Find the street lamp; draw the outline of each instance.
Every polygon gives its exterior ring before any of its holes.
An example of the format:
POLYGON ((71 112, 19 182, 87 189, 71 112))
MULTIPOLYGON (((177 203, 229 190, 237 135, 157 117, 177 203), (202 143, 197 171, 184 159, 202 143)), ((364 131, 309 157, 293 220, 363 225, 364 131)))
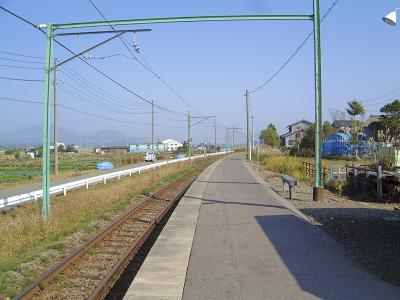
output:
POLYGON ((395 10, 386 15, 383 19, 384 22, 390 25, 395 26, 397 23, 397 11, 400 10, 400 8, 396 8, 395 10))

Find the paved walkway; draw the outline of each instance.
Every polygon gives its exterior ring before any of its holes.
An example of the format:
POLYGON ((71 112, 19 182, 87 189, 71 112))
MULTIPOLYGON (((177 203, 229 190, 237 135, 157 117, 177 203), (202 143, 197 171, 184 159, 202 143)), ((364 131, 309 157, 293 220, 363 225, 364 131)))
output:
MULTIPOLYGON (((236 154, 226 158, 207 175, 199 178, 196 182, 203 185, 203 192, 188 193, 180 204, 184 205, 185 201, 201 201, 198 213, 187 214, 186 218, 197 222, 186 273, 182 271, 187 263, 187 248, 181 257, 178 249, 173 251, 167 247, 169 239, 163 239, 163 247, 157 248, 158 240, 151 251, 164 259, 157 262, 167 261, 171 258, 182 263, 180 268, 171 268, 171 274, 157 264, 147 264, 147 258, 142 267, 147 272, 139 272, 130 291, 135 297, 126 299, 293 299, 400 299, 400 289, 384 282, 358 264, 334 241, 321 231, 307 221, 303 215, 285 200, 266 187, 263 182, 247 165, 242 156, 236 154), (137 278, 146 283, 147 289, 154 291, 145 293, 134 289, 137 278), (183 294, 180 294, 183 276, 185 280, 183 294), (161 267, 165 271, 153 276, 161 267), (172 280, 179 277, 178 281, 172 280)), ((190 234, 186 234, 185 245, 190 245, 190 234)), ((178 231, 171 243, 183 236, 178 231)))

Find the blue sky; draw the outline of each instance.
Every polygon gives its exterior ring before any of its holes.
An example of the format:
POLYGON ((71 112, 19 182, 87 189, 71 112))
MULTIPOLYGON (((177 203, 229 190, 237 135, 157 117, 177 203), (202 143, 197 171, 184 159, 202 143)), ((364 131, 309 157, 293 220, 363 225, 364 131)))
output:
MULTIPOLYGON (((292 53, 312 29, 312 23, 305 21, 261 21, 245 22, 166 24, 134 27, 153 29, 147 33, 138 33, 136 37, 143 56, 157 73, 204 115, 218 115, 218 142, 223 142, 223 126, 234 125, 245 128, 245 112, 244 91, 256 88, 272 75, 292 53)), ((341 0, 322 25, 323 114, 325 120, 330 120, 329 109, 344 109, 347 101, 354 99, 366 101, 368 113, 377 113, 383 104, 400 96, 399 72, 400 28, 388 26, 381 21, 382 16, 400 5, 400 1, 384 0, 379 1, 341 0)), ((282 134, 291 122, 304 118, 314 121, 314 87, 313 44, 311 39, 288 66, 267 86, 251 97, 253 114, 260 128, 273 122, 282 134)), ((312 14, 312 0, 280 1, 282 0, 260 1, 253 0, 187 1, 115 1, 93 0, 108 19, 118 19, 173 16, 247 14, 312 14)), ((171 110, 184 113, 192 109, 172 93, 156 78, 136 62, 122 56, 89 62, 139 94, 171 110)), ((100 16, 87 0, 56 1, 2 0, 0 4, 36 23, 59 23, 96 20, 102 20, 100 16)), ((0 11, 0 50, 40 57, 44 56, 45 40, 43 34, 0 11)), ((128 136, 149 137, 151 128, 147 125, 119 123, 60 109, 60 125, 76 133, 88 135, 102 129, 115 129, 128 136)), ((0 134, 27 127, 42 124, 42 105, 5 102, 1 100, 0 134)), ((60 73, 59 103, 95 114, 132 122, 150 124, 150 116, 111 112, 100 107, 86 104, 64 92, 80 88, 65 68, 60 73)), ((73 61, 67 66, 108 93, 140 106, 142 102, 78 61, 73 61)), ((0 80, 0 96, 39 101, 43 101, 43 84, 0 80)), ((157 111, 156 137, 165 138, 170 137, 183 140, 186 136, 185 116, 166 115, 157 111)), ((19 69, 0 66, 0 76, 9 77, 43 79, 43 69, 19 69)), ((58 37, 62 42, 75 51, 104 39, 104 36, 58 37)), ((96 58, 117 53, 129 54, 121 42, 117 40, 88 53, 96 58)), ((213 140, 213 129, 209 125, 194 128, 194 141, 213 140)), ((42 65, 0 60, 0 64, 37 67, 42 65)), ((56 45, 53 56, 63 59, 69 54, 56 45)), ((334 0, 321 0, 321 13, 325 12, 334 0)), ((137 107, 133 112, 149 113, 149 105, 137 107)), ((243 129, 237 140, 243 143, 245 134, 243 129)), ((12 56, 0 53, 1 58, 19 59, 12 56)), ((39 62, 42 60, 26 58, 26 60, 39 62)), ((132 35, 125 35, 127 40, 132 40, 132 35)))

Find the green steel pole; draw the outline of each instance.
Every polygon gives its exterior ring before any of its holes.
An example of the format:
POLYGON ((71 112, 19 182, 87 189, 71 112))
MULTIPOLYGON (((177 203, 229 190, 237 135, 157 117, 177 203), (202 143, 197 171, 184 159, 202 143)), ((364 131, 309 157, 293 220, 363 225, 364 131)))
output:
POLYGON ((314 0, 314 41, 315 63, 315 179, 313 191, 313 200, 318 201, 323 199, 323 192, 322 167, 322 149, 321 145, 322 139, 322 98, 321 75, 321 53, 320 30, 320 6, 319 0, 314 0))
POLYGON ((191 114, 189 111, 187 115, 188 117, 188 154, 189 160, 190 162, 191 154, 191 114))
POLYGON ((49 105, 50 107, 51 71, 52 48, 53 38, 53 29, 52 24, 47 24, 47 45, 46 50, 45 73, 45 84, 44 105, 43 128, 43 143, 42 166, 43 195, 42 204, 42 215, 44 220, 46 221, 49 219, 51 212, 51 207, 49 191, 50 185, 50 138, 49 140, 50 132, 50 112, 49 105))
POLYGON ((313 15, 226 15, 224 16, 200 16, 178 17, 153 18, 139 19, 114 20, 104 21, 100 21, 82 22, 76 23, 54 24, 54 30, 59 29, 84 28, 87 27, 114 26, 140 24, 174 23, 183 22, 200 22, 223 21, 251 21, 274 20, 313 20, 313 15))

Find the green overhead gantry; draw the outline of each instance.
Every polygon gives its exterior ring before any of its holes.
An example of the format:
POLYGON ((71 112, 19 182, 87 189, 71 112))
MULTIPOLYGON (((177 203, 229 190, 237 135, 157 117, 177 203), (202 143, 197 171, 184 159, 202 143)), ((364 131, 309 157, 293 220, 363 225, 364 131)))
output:
POLYGON ((313 0, 314 15, 238 15, 216 16, 200 16, 178 17, 154 18, 119 20, 84 22, 60 24, 39 24, 38 28, 43 29, 47 29, 47 40, 45 70, 44 114, 43 131, 43 196, 42 213, 45 220, 49 219, 51 212, 49 189, 50 187, 50 142, 49 138, 50 134, 50 117, 51 71, 53 40, 57 30, 74 29, 80 28, 129 25, 177 23, 202 22, 250 21, 287 21, 291 20, 296 21, 313 21, 314 27, 314 48, 315 70, 315 163, 316 167, 314 189, 314 200, 318 200, 322 199, 323 187, 321 167, 322 167, 321 131, 322 127, 322 117, 321 68, 320 24, 320 13, 319 0, 313 0))

